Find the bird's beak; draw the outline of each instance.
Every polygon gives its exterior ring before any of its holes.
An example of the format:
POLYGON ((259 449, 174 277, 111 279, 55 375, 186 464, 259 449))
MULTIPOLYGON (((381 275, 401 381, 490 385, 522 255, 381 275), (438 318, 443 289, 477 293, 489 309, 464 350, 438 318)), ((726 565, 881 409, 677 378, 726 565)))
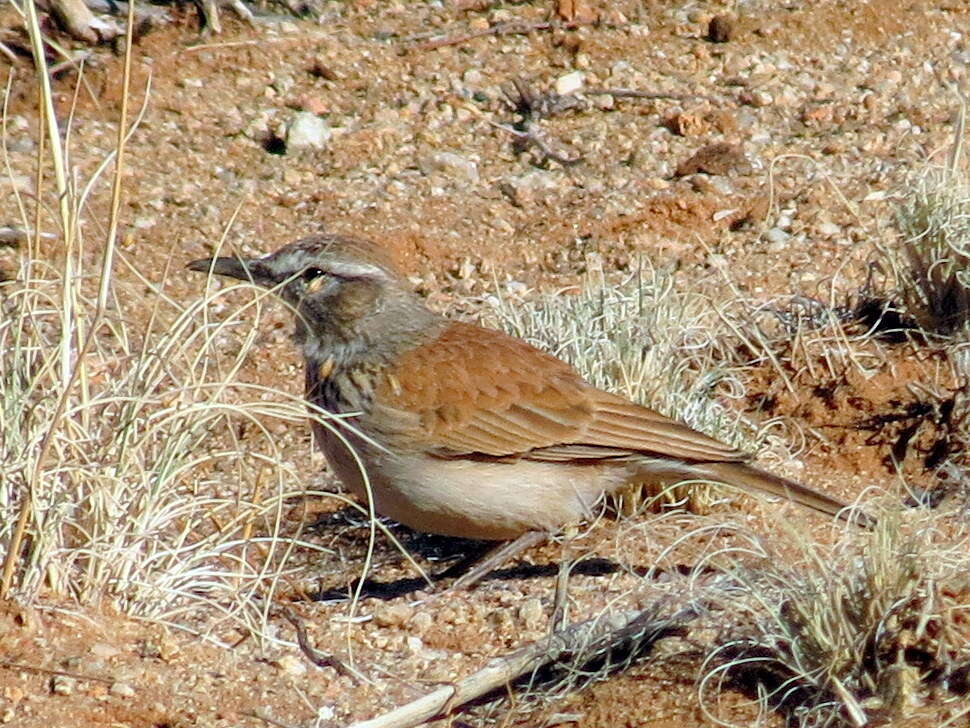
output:
POLYGON ((188 263, 186 267, 191 270, 204 273, 210 273, 249 282, 266 287, 273 287, 277 283, 264 264, 258 260, 246 260, 234 257, 219 257, 194 260, 188 263))

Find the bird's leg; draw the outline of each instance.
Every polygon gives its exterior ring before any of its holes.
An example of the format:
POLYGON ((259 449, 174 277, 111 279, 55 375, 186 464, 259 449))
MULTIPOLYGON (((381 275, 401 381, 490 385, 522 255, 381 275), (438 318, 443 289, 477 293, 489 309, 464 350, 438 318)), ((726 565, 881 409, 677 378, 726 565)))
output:
POLYGON ((453 582, 450 589, 468 589, 479 581, 491 571, 502 566, 508 561, 527 549, 539 544, 546 540, 548 534, 538 531, 530 531, 523 534, 512 541, 502 543, 482 556, 478 562, 453 582))
POLYGON ((563 544, 556 584, 553 613, 550 622, 550 634, 554 633, 566 627, 568 615, 568 580, 574 562, 569 558, 570 547, 578 532, 576 525, 570 525, 565 528, 563 534, 563 544))

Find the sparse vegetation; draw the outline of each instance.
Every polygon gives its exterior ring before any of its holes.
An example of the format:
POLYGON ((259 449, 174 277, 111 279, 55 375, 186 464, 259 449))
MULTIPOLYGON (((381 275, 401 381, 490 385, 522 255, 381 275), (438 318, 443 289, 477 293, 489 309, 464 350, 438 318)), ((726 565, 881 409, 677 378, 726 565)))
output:
MULTIPOLYGON (((203 602, 213 609, 213 620, 194 625, 217 636, 221 618, 261 633, 269 602, 293 541, 280 533, 283 502, 295 479, 275 443, 273 423, 302 424, 307 417, 303 398, 244 383, 237 375, 258 334, 263 293, 253 293, 247 304, 231 307, 218 323, 208 318, 208 306, 227 289, 185 305, 167 295, 167 278, 148 280, 127 257, 116 250, 118 197, 104 240, 80 222, 88 193, 107 182, 102 178, 113 158, 116 191, 124 175, 124 132, 114 152, 82 186, 73 184, 69 130, 58 128, 48 84, 40 84, 48 112, 47 147, 56 190, 40 189, 36 205, 56 195, 63 249, 47 250, 40 229, 30 236, 19 270, 0 286, 0 504, 0 540, 5 550, 3 592, 32 604, 42 593, 69 597, 82 604, 111 605, 123 613, 184 624, 179 615, 203 602), (138 293, 115 277, 116 265, 136 274, 138 293), (225 480, 232 475, 235 485, 227 490, 225 480)), ((31 230, 43 216, 21 203, 23 230, 31 230)), ((28 13, 35 35, 37 19, 28 13)))
MULTIPOLYGON (((571 281, 585 247, 602 249, 611 271, 555 295, 497 302, 490 321, 572 362, 589 380, 673 416, 781 467, 804 454, 806 480, 850 498, 903 480, 904 459, 918 476, 885 500, 876 532, 788 527, 783 507, 698 516, 724 491, 693 487, 663 494, 690 507, 591 525, 569 555, 598 556, 573 572, 565 600, 572 623, 638 610, 650 629, 618 631, 519 681, 471 718, 487 723, 611 725, 643 716, 689 725, 787 722, 799 726, 880 725, 908 717, 953 728, 966 720, 970 688, 970 537, 966 528, 967 488, 970 271, 970 193, 957 125, 948 163, 917 175, 895 198, 900 245, 882 250, 881 268, 894 282, 861 309, 840 305, 843 290, 865 279, 852 255, 876 238, 869 214, 886 221, 885 203, 860 201, 854 182, 879 192, 940 138, 929 109, 915 142, 889 127, 909 113, 906 97, 930 98, 918 79, 886 79, 896 61, 874 50, 867 78, 843 76, 818 51, 835 5, 796 3, 781 13, 764 3, 763 34, 745 34, 707 54, 702 39, 687 47, 677 4, 617 3, 604 22, 552 29, 543 3, 327 3, 318 25, 266 26, 198 44, 189 14, 126 52, 152 56, 136 73, 164 77, 165 98, 123 113, 114 149, 98 160, 120 99, 118 60, 94 48, 82 58, 63 38, 42 39, 28 3, 16 4, 31 35, 3 31, 0 56, 10 62, 0 140, 6 217, 0 256, 0 470, 1 648, 39 673, 0 666, 0 721, 31 726, 87 699, 118 722, 249 724, 253 704, 262 723, 328 726, 370 716, 477 671, 493 657, 547 641, 557 549, 551 545, 473 593, 435 595, 385 540, 371 562, 378 522, 337 518, 311 532, 308 519, 346 502, 314 481, 324 468, 310 451, 296 355, 260 291, 178 278, 182 265, 226 230, 225 242, 248 252, 267 251, 320 223, 398 244, 429 296, 466 303, 491 289, 487 268, 537 287, 571 281), (573 168, 511 145, 514 121, 498 90, 520 76, 542 94, 582 67, 587 88, 626 87, 645 98, 592 94, 586 107, 540 120, 549 134, 584 152, 573 168), (756 231, 764 165, 771 154, 796 148, 833 176, 824 189, 846 195, 828 208, 813 197, 817 177, 780 173, 769 213, 775 241, 756 231), (755 173, 669 178, 678 161, 735 130, 742 119, 755 173), (324 115, 333 126, 332 147, 303 155, 265 155, 262 134, 282 134, 293 109, 324 115), (318 647, 348 657, 362 681, 304 664, 288 624, 273 612, 283 601, 299 614, 318 647), (72 697, 55 693, 47 672, 65 668, 105 681, 131 670, 134 697, 78 688, 72 697), (146 623, 177 635, 182 662, 113 629, 146 623), (640 693, 623 706, 630 683, 602 692, 596 717, 582 698, 645 660, 671 675, 634 674, 640 693), (373 563, 377 588, 417 582, 390 602, 320 603, 361 594, 361 572, 373 563), (28 40, 35 45, 42 114, 30 106, 28 40), (455 182, 447 165, 425 163, 441 151, 475 174, 455 182), (881 400, 863 387, 870 377, 898 388, 881 400), (450 256, 469 260, 469 273, 447 281, 450 256), (812 28, 811 47, 772 51, 804 34, 812 28), (639 256, 681 267, 676 274, 635 262, 639 256), (818 60, 809 77, 790 83, 808 55, 818 60), (954 487, 932 492, 936 471, 946 471, 954 487), (532 34, 490 37, 491 31, 535 26, 532 34), (612 265, 640 273, 615 283, 612 265), (703 720, 690 693, 698 673, 703 720), (683 84, 669 70, 700 70, 683 84), (14 625, 6 611, 36 610, 14 625)), ((840 67, 869 42, 848 14, 853 33, 840 67)), ((918 18, 881 0, 886 16, 918 18)))
POLYGON ((963 331, 970 320, 970 185, 963 164, 963 140, 966 105, 961 108, 947 165, 928 167, 921 171, 903 193, 903 198, 896 209, 896 221, 902 237, 898 251, 889 252, 889 258, 898 280, 901 301, 908 313, 930 334, 952 335, 963 331))
POLYGON ((780 710, 799 726, 861 726, 909 715, 932 694, 956 704, 967 692, 960 676, 970 665, 970 633, 965 629, 970 600, 965 577, 970 565, 967 531, 946 532, 950 526, 939 527, 940 514, 906 513, 894 505, 880 513, 880 523, 870 537, 861 541, 845 536, 830 550, 807 542, 793 530, 790 535, 802 554, 799 564, 766 551, 761 566, 740 569, 734 574, 735 586, 717 607, 731 615, 705 662, 700 687, 702 700, 716 723, 731 725, 717 717, 717 695, 728 684, 760 700, 764 709, 780 710))

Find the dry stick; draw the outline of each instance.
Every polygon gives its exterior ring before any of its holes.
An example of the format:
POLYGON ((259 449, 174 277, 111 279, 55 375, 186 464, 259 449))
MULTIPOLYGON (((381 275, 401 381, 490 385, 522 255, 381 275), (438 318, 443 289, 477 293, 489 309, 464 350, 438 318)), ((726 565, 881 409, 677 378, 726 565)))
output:
POLYGON ((366 683, 370 682, 365 676, 338 658, 318 651, 311 644, 304 623, 292 609, 284 607, 281 614, 295 627, 299 647, 308 660, 319 667, 332 667, 340 674, 353 679, 358 683, 366 683))
POLYGON ((716 102, 720 100, 712 96, 692 94, 679 94, 646 92, 633 89, 617 88, 590 88, 582 90, 584 95, 608 95, 617 98, 635 98, 651 100, 671 100, 678 101, 701 100, 716 102))
POLYGON ((516 137, 527 141, 538 149, 542 154, 564 166, 573 166, 583 161, 584 157, 580 154, 574 157, 567 157, 552 149, 550 144, 544 137, 544 132, 534 123, 529 123, 526 131, 521 131, 506 125, 486 119, 487 123, 516 137))
POLYGON ((608 652, 611 647, 639 637, 642 645, 650 644, 664 637, 683 633, 683 623, 694 613, 690 610, 682 610, 670 618, 658 619, 656 607, 643 610, 624 611, 578 623, 507 655, 495 658, 480 670, 461 680, 438 689, 424 696, 375 718, 355 723, 347 728, 407 728, 424 723, 504 686, 527 674, 544 666, 578 654, 587 655, 587 660, 608 652))
POLYGON ((8 59, 11 64, 17 63, 19 59, 15 53, 8 47, 4 43, 0 42, 0 54, 4 55, 8 59))
POLYGON ((446 37, 428 41, 417 46, 417 50, 431 50, 443 47, 462 44, 480 37, 522 34, 528 34, 535 31, 544 31, 562 27, 571 28, 578 26, 580 24, 564 24, 545 21, 544 22, 528 23, 510 21, 495 24, 487 29, 471 32, 457 36, 446 37))
POLYGON ((271 716, 263 709, 258 708, 243 714, 263 721, 278 728, 296 728, 291 724, 285 723, 271 716))
POLYGON ((40 667, 26 664, 2 660, 0 663, 0 667, 9 669, 54 676, 61 676, 84 681, 97 682, 110 685, 114 684, 115 680, 100 677, 67 671, 40 667))

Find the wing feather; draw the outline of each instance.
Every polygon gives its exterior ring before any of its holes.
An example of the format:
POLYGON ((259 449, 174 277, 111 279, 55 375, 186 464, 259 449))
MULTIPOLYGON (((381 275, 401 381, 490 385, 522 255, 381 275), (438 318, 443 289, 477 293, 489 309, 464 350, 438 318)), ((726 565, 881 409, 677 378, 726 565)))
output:
POLYGON ((446 458, 473 454, 498 458, 518 457, 545 460, 590 460, 629 457, 646 453, 699 462, 745 460, 744 454, 677 421, 589 385, 573 369, 560 360, 504 333, 459 322, 449 322, 436 338, 408 352, 379 385, 374 398, 386 407, 418 414, 418 418, 396 418, 413 426, 404 434, 428 450, 446 458))

